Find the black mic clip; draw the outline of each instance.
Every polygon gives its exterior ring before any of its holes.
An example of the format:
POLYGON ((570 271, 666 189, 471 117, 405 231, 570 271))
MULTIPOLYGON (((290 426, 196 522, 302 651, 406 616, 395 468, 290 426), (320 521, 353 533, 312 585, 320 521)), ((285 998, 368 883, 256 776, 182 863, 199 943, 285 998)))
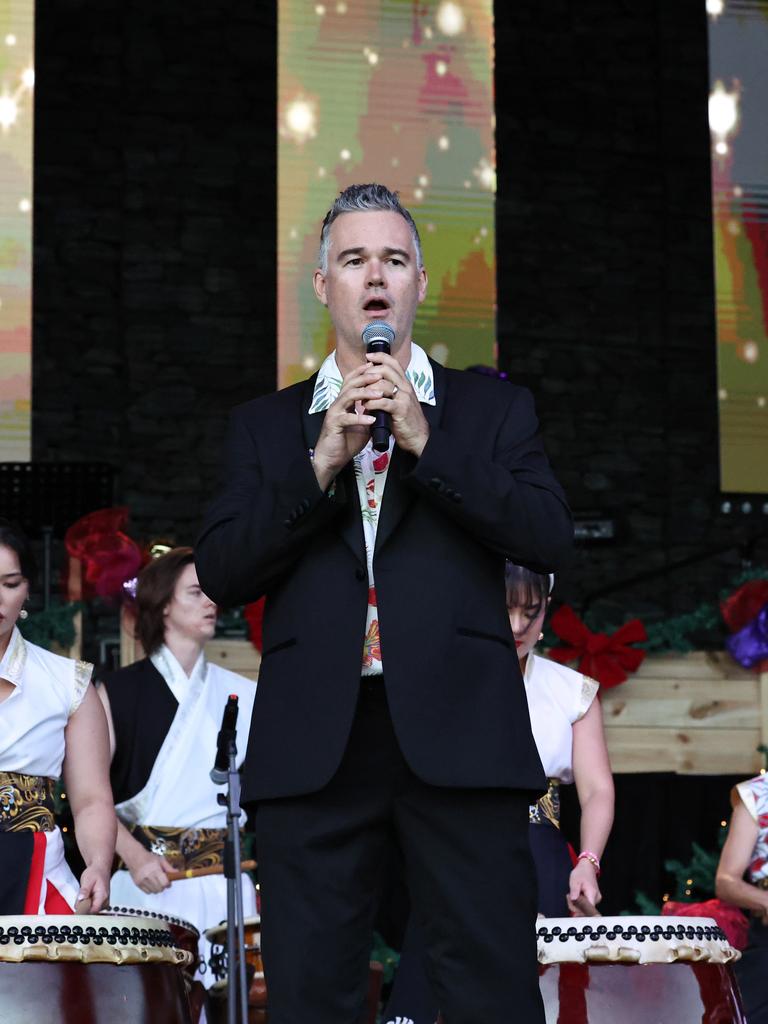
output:
POLYGON ((224 785, 227 781, 229 765, 230 750, 232 746, 236 754, 236 727, 239 709, 238 704, 238 695, 230 694, 224 709, 221 725, 217 739, 217 751, 214 765, 209 774, 212 781, 215 785, 224 785))

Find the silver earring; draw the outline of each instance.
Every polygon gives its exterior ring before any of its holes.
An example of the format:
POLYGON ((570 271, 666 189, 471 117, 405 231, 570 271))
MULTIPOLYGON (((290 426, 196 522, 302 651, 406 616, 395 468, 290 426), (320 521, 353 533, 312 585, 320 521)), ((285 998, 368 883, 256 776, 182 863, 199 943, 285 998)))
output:
POLYGON ((544 634, 543 631, 539 633, 538 640, 540 641, 544 638, 544 634))
POLYGON ((29 614, 27 610, 28 609, 22 608, 19 613, 19 618, 23 621, 27 619, 29 614))

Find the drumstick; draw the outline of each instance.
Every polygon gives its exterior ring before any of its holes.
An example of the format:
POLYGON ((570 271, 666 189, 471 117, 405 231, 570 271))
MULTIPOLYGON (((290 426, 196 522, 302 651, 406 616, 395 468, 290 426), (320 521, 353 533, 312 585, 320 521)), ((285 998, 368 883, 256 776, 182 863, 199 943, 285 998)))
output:
MULTIPOLYGON (((181 871, 172 871, 167 874, 169 881, 181 880, 212 875, 223 874, 224 869, 222 864, 214 866, 192 869, 188 869, 181 871)), ((257 865, 256 860, 246 860, 241 862, 241 869, 246 871, 255 869, 257 865)))
POLYGON ((586 916, 597 917, 602 916, 596 908, 586 896, 582 895, 572 902, 569 896, 566 897, 569 910, 577 916, 586 916))

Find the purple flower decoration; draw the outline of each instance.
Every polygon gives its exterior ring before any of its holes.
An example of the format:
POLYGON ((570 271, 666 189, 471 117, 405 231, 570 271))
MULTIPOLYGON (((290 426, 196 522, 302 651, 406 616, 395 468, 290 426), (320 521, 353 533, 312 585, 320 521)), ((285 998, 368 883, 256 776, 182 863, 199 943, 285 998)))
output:
POLYGON ((746 668, 752 668, 764 659, 768 659, 768 604, 766 604, 754 620, 725 640, 726 647, 734 659, 746 668))

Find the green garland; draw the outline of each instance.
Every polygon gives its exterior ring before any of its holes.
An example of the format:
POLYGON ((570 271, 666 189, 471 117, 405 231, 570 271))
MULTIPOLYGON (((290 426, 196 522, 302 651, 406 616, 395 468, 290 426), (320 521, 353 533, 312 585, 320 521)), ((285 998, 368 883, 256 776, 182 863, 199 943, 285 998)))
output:
POLYGON ((378 932, 374 932, 373 944, 369 960, 381 963, 383 967, 383 984, 388 984, 392 982, 400 958, 398 953, 393 950, 387 945, 382 937, 378 932))
POLYGON ((27 641, 50 650, 54 644, 61 650, 69 650, 77 637, 73 618, 82 606, 80 601, 61 605, 53 605, 49 609, 31 613, 27 619, 18 621, 19 630, 27 641))
MULTIPOLYGON (((696 637, 705 632, 714 632, 723 639, 727 636, 720 610, 720 604, 744 583, 759 579, 768 579, 768 566, 759 566, 741 572, 734 577, 729 585, 721 591, 717 601, 705 602, 691 612, 658 622, 645 625, 647 636, 646 641, 633 645, 652 653, 684 653, 697 649, 696 637)), ((621 627, 616 624, 602 620, 598 614, 588 612, 584 617, 584 622, 592 632, 611 634, 621 627)), ((545 628, 544 647, 560 646, 562 642, 547 623, 545 628)), ((628 612, 626 621, 638 617, 628 612)))
POLYGON ((727 825, 723 824, 720 828, 717 849, 713 851, 704 850, 698 843, 692 842, 692 856, 688 864, 675 860, 667 860, 664 864, 665 870, 674 876, 675 882, 673 891, 664 895, 661 901, 655 901, 642 892, 636 891, 634 895, 636 906, 624 914, 660 915, 663 904, 668 901, 683 903, 701 902, 715 897, 715 878, 720 856, 727 834, 727 825))

